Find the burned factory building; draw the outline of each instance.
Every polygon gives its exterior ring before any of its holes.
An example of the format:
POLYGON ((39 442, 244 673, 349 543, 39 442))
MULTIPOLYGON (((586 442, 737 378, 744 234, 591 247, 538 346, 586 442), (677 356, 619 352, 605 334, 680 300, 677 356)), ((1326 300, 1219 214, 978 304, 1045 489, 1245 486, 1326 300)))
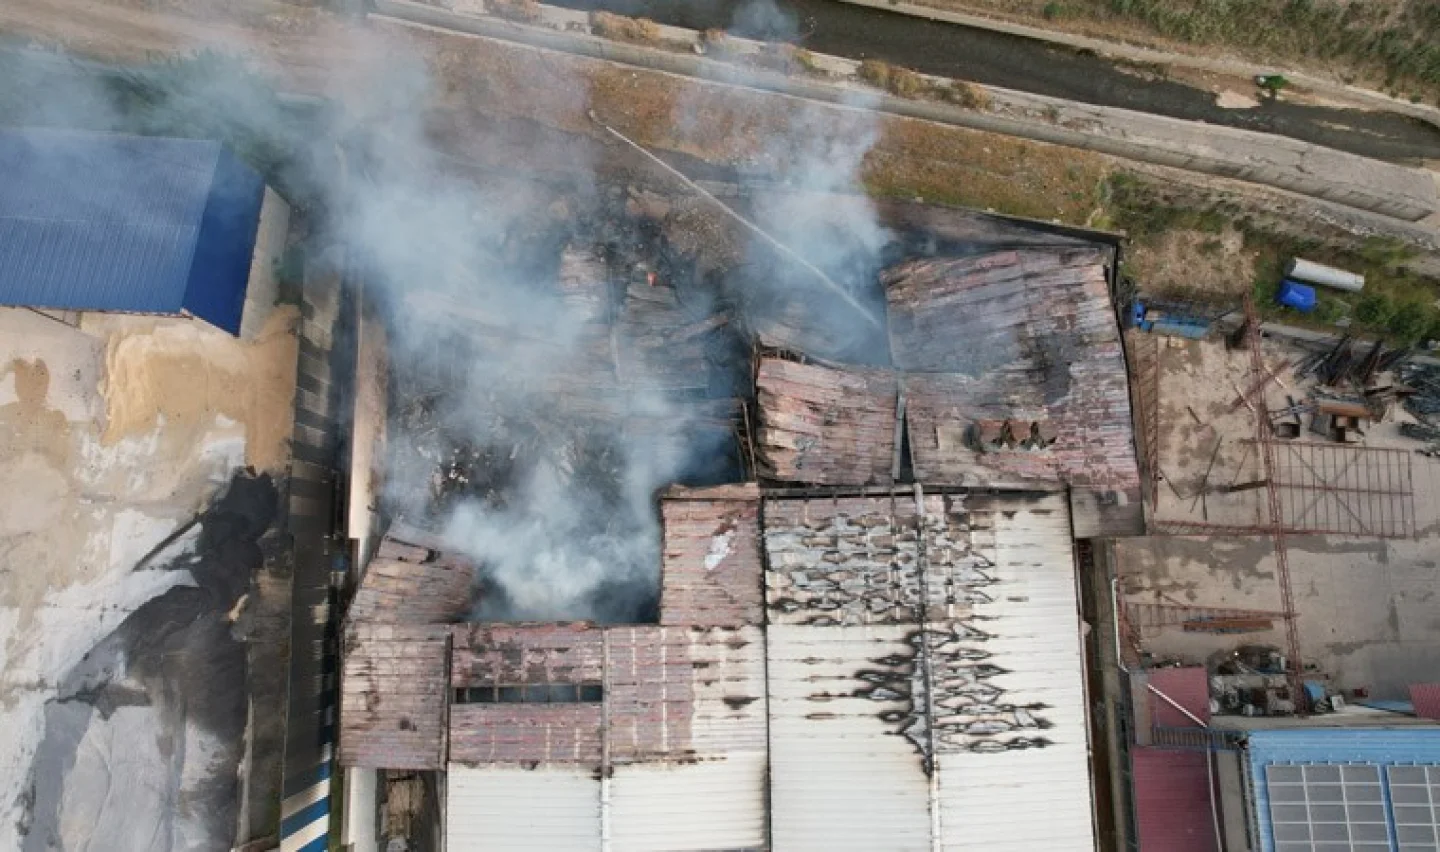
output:
POLYGON ((424 776, 438 805, 435 845, 450 849, 1093 849, 1095 840, 1083 634, 1077 588, 1076 538, 1138 534, 1144 528, 1123 350, 1109 291, 1117 250, 1108 237, 899 201, 879 205, 891 241, 868 268, 780 272, 789 261, 696 249, 684 215, 635 192, 601 198, 593 215, 538 216, 529 242, 502 246, 530 283, 523 299, 483 301, 445 280, 410 290, 383 309, 388 397, 377 530, 344 623, 338 758, 343 766, 424 776))

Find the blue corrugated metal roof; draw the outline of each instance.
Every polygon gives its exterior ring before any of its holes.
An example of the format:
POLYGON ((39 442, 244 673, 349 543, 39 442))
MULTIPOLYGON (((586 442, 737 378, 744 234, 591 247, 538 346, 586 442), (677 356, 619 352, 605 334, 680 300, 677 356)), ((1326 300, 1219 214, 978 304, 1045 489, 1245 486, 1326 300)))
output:
POLYGON ((1264 767, 1277 764, 1367 764, 1381 767, 1397 765, 1440 765, 1440 726, 1431 728, 1324 728, 1254 731, 1248 734, 1248 763, 1262 852, 1275 852, 1276 847, 1271 820, 1269 796, 1264 767))
POLYGON ((0 303, 66 309, 173 314, 186 310, 234 333, 238 328, 264 187, 258 175, 225 152, 219 142, 46 129, 0 132, 0 303))

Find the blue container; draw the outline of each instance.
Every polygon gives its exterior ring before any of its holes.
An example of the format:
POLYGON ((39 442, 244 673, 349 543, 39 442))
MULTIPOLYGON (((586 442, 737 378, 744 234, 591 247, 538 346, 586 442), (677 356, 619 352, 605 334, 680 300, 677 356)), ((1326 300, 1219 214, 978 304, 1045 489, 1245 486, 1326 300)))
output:
POLYGON ((1303 313, 1309 313, 1315 309, 1317 298, 1314 288, 1289 279, 1284 279, 1281 283, 1276 300, 1278 304, 1288 307, 1303 313))

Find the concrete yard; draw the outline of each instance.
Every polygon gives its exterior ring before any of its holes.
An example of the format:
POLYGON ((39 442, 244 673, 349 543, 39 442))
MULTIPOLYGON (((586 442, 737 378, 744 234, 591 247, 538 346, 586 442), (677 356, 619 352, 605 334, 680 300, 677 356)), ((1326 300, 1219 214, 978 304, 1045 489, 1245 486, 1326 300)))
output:
MULTIPOLYGON (((1306 430, 1294 445, 1277 443, 1276 481, 1307 477, 1307 463, 1317 468, 1311 481, 1379 491, 1413 491, 1413 498, 1361 492, 1289 492, 1281 501, 1291 529, 1338 529, 1347 535, 1291 533, 1285 536, 1302 659, 1340 689, 1367 688, 1374 697, 1404 699, 1407 684, 1434 680, 1440 653, 1440 622, 1434 600, 1440 579, 1440 462, 1412 451, 1422 445, 1399 435, 1397 419, 1411 419, 1398 407, 1366 432, 1363 452, 1332 443, 1306 430)), ((1223 494, 1228 485, 1263 479, 1263 466, 1253 443, 1255 417, 1244 405, 1231 412, 1234 401, 1253 384, 1249 351, 1227 351, 1222 341, 1174 341, 1159 337, 1159 471, 1162 475, 1153 518, 1167 532, 1195 532, 1188 524, 1265 525, 1268 514, 1265 488, 1223 494)), ((1117 570, 1127 605, 1161 604, 1279 612, 1283 609, 1270 536, 1221 533, 1206 535, 1164 535, 1116 541, 1117 570)), ((1268 632, 1222 635, 1182 631, 1178 624, 1141 630, 1143 646, 1155 659, 1202 663, 1211 655, 1246 644, 1286 645, 1284 622, 1277 618, 1268 632)), ((1272 411, 1285 407, 1287 396, 1302 400, 1313 378, 1296 382, 1289 368, 1279 371, 1286 388, 1268 385, 1266 403, 1272 411)), ((1267 339, 1263 355, 1270 369, 1299 362, 1304 352, 1267 339)))

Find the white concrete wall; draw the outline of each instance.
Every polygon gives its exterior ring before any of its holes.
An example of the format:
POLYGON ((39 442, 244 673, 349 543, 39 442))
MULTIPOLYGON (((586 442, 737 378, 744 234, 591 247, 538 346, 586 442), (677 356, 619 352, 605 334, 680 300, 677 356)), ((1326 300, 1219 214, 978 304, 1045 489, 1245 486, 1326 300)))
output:
POLYGON ((251 264, 241 324, 240 338, 248 341, 254 339, 274 311, 279 293, 279 281, 276 275, 276 266, 285 251, 291 210, 288 203, 267 186, 264 191, 259 223, 251 264))

